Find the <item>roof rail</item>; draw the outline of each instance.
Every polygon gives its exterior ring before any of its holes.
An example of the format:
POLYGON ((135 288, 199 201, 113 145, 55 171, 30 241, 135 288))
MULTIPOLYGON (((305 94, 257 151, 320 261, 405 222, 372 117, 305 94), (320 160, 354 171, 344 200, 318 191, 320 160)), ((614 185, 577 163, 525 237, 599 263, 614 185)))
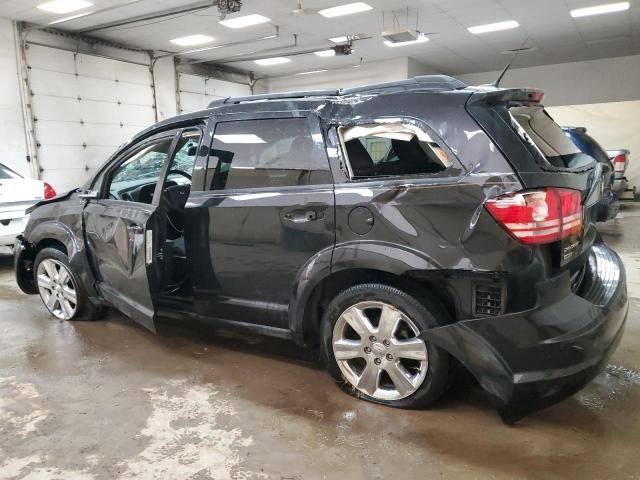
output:
POLYGON ((330 90, 320 90, 266 94, 238 97, 229 97, 211 102, 208 108, 214 108, 229 104, 237 104, 245 102, 249 102, 265 100, 292 99, 299 99, 319 97, 330 97, 359 94, 392 88, 403 87, 407 89, 418 89, 439 90, 444 91, 462 89, 468 86, 461 81, 452 77, 444 75, 427 75, 425 76, 417 76, 410 79, 362 86, 344 89, 330 90))
POLYGON ((318 97, 338 96, 341 92, 338 90, 315 90, 313 91, 287 92, 255 95, 239 97, 228 97, 224 99, 216 100, 210 103, 208 108, 213 108, 228 104, 236 104, 244 102, 248 102, 264 100, 291 99, 300 99, 318 97))

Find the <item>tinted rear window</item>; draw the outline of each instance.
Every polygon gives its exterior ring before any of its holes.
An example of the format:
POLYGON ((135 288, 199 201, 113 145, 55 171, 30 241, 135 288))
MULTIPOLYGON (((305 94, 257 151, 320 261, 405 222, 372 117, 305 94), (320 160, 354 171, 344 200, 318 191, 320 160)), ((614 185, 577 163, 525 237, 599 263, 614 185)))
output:
POLYGON ((13 179, 22 178, 21 176, 7 167, 1 164, 0 165, 0 179, 13 179))
POLYGON ((555 167, 573 169, 585 167, 594 163, 593 157, 582 152, 564 133, 562 129, 541 106, 516 106, 506 109, 511 125, 532 152, 540 159, 555 167))

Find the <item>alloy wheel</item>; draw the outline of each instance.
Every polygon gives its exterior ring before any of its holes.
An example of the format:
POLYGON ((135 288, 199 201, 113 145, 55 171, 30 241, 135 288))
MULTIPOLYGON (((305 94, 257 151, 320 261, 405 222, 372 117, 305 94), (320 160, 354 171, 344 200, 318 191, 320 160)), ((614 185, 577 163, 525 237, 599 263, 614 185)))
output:
POLYGON ((60 319, 69 320, 75 315, 77 308, 77 292, 70 273, 67 267, 59 261, 50 258, 46 258, 39 263, 37 271, 37 283, 40 295, 47 308, 51 314, 60 319))
POLYGON ((342 313, 334 326, 332 343, 334 356, 343 375, 356 389, 375 399, 389 401, 397 400, 410 396, 421 386, 426 377, 428 366, 428 354, 425 342, 418 337, 419 330, 416 325, 408 316, 392 305, 379 301, 368 301, 355 304, 342 313))

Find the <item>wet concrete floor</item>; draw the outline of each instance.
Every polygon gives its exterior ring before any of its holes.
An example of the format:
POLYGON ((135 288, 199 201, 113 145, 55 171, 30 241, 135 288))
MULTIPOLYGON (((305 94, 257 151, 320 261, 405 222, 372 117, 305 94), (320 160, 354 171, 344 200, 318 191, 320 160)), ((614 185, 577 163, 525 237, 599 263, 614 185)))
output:
POLYGON ((24 296, 14 284, 10 257, 0 258, 0 478, 86 480, 111 479, 415 479, 640 479, 640 225, 640 209, 625 209, 621 219, 601 227, 606 238, 624 258, 628 273, 631 307, 624 339, 605 372, 576 396, 527 418, 514 427, 504 426, 479 389, 470 380, 460 379, 435 410, 402 411, 360 402, 342 393, 316 362, 314 353, 302 351, 284 342, 174 322, 162 324, 156 336, 117 313, 110 313, 107 321, 72 323, 51 320, 37 296, 24 296))

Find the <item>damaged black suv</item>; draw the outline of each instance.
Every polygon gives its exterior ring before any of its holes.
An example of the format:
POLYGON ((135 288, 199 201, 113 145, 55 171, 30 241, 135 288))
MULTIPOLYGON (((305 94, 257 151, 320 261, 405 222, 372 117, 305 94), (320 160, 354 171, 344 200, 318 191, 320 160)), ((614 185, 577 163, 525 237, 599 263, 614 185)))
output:
POLYGON ((432 76, 359 88, 231 98, 213 103, 205 110, 168 119, 142 132, 113 155, 84 187, 35 206, 25 233, 15 244, 16 279, 24 292, 40 295, 51 315, 66 320, 98 318, 106 306, 114 307, 153 331, 156 317, 194 318, 246 328, 313 347, 318 346, 327 369, 347 392, 370 401, 396 407, 419 408, 431 406, 447 388, 455 365, 463 365, 495 399, 504 421, 514 421, 527 413, 574 393, 599 372, 620 340, 628 308, 624 270, 619 257, 605 245, 594 227, 593 208, 601 198, 601 165, 579 151, 543 109, 541 91, 524 89, 472 88, 450 77, 432 76))

